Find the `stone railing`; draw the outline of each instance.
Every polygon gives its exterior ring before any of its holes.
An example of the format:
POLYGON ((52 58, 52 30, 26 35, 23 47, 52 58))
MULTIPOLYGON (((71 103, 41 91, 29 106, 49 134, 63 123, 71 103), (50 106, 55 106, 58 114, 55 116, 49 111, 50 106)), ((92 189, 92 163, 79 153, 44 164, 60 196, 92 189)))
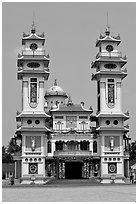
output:
POLYGON ((122 53, 120 52, 100 52, 96 55, 96 59, 100 57, 122 57, 122 53))
MULTIPOLYGON (((45 50, 34 50, 36 51, 28 50, 22 50, 22 55, 38 55, 36 56, 41 55, 45 56, 43 55, 45 55, 45 50)), ((48 56, 47 56, 48 58, 50 57, 48 56)))
POLYGON ((65 150, 61 151, 56 151, 54 152, 54 156, 80 156, 78 155, 84 156, 88 156, 92 155, 92 152, 87 150, 79 150, 81 151, 77 150, 72 151, 70 150, 63 151, 65 150))

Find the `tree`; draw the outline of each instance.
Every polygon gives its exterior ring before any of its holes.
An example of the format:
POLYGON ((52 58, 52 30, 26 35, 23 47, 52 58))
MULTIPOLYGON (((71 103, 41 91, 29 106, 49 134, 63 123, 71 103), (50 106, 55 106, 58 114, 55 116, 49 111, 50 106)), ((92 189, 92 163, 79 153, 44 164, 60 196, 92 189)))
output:
POLYGON ((2 163, 10 163, 15 162, 13 160, 13 156, 12 155, 16 152, 20 151, 21 150, 21 146, 17 145, 14 138, 11 138, 11 139, 7 147, 7 148, 4 146, 2 146, 2 163))
POLYGON ((13 160, 11 154, 8 153, 6 149, 6 147, 2 146, 2 163, 9 163, 13 162, 13 160))
POLYGON ((136 141, 135 141, 131 143, 130 146, 130 161, 134 162, 135 160, 136 162, 136 141))

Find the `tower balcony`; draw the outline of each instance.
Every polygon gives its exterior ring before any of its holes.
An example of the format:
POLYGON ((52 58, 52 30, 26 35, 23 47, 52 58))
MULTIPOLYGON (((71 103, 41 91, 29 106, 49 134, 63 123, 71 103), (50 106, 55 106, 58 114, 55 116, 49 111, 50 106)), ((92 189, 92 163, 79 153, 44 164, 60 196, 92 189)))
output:
POLYGON ((100 57, 115 57, 122 58, 122 53, 120 52, 115 52, 111 51, 113 52, 100 52, 96 55, 96 59, 98 59, 100 57))
POLYGON ((33 56, 37 56, 42 55, 40 56, 45 56, 46 52, 45 54, 45 50, 33 50, 35 51, 31 50, 22 50, 22 55, 28 55, 33 56))
POLYGON ((91 156, 92 155, 92 151, 86 150, 64 150, 60 151, 56 151, 54 152, 54 156, 58 157, 59 156, 91 156))

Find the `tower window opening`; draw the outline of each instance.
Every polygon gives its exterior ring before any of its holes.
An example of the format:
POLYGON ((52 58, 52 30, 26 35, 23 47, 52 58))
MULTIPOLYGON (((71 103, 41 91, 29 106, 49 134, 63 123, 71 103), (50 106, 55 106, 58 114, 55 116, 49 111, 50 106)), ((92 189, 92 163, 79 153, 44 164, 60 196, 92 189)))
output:
POLYGON ((48 151, 46 152, 51 153, 51 141, 48 141, 47 146, 48 151))
POLYGON ((97 93, 100 94, 100 81, 98 81, 97 84, 97 93))
POLYGON ((27 124, 30 124, 28 125, 32 124, 32 120, 27 120, 27 124))
POLYGON ((105 123, 108 125, 110 124, 110 121, 108 120, 107 119, 105 123))
POLYGON ((97 141, 94 141, 93 144, 93 153, 97 153, 97 141))
POLYGON ((98 98, 98 113, 100 110, 100 95, 98 98))
POLYGON ((36 43, 32 43, 30 46, 30 49, 35 50, 38 48, 37 44, 36 43))
POLYGON ((30 81, 30 102, 33 103, 37 103, 37 78, 31 78, 30 81))
POLYGON ((117 119, 116 121, 115 119, 113 123, 115 124, 113 125, 115 125, 119 124, 118 123, 117 119))
POLYGON ((113 104, 114 104, 115 100, 114 91, 114 79, 108 79, 108 103, 113 104))
POLYGON ((39 120, 35 120, 35 124, 39 124, 41 122, 39 120))

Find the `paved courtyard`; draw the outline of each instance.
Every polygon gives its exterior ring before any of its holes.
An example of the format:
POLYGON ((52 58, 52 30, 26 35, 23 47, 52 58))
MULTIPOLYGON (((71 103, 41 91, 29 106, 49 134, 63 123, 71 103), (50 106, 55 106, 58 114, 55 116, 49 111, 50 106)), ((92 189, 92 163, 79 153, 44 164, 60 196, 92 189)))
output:
POLYGON ((5 202, 135 202, 136 200, 136 185, 134 184, 132 185, 117 185, 89 186, 78 186, 66 187, 68 186, 54 187, 47 186, 39 187, 6 187, 2 189, 2 201, 5 202))

